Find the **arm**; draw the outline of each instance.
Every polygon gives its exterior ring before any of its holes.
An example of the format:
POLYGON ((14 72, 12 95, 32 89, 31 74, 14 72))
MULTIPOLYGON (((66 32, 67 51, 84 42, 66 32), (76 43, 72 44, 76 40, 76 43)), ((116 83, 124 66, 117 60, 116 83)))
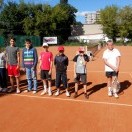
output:
POLYGON ((22 64, 23 72, 25 70, 24 59, 24 49, 22 52, 22 64))
POLYGON ((117 67, 116 72, 120 71, 119 70, 121 59, 121 57, 119 56, 116 58, 117 62, 117 67))
POLYGON ((76 78, 76 62, 74 62, 74 78, 76 78))
POLYGON ((34 63, 33 67, 35 70, 38 62, 38 58, 37 51, 38 50, 34 49, 34 63))
POLYGON ((18 61, 17 65, 17 69, 21 68, 20 67, 20 53, 18 48, 17 55, 17 63, 18 61))
POLYGON ((53 54, 51 52, 51 57, 50 58, 51 62, 50 63, 50 67, 49 74, 53 73, 52 72, 53 64, 53 54))

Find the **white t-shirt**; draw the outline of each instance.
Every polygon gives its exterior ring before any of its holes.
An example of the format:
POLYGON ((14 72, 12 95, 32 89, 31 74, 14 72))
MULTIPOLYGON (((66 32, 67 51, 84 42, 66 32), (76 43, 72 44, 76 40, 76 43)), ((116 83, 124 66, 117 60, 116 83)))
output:
MULTIPOLYGON (((113 50, 108 50, 110 49, 105 50, 103 54, 103 59, 106 59, 108 63, 114 66, 115 67, 117 67, 117 57, 121 56, 120 52, 119 51, 119 50, 114 48, 113 50)), ((106 65, 105 66, 105 71, 111 71, 109 72, 113 71, 115 71, 106 65)))

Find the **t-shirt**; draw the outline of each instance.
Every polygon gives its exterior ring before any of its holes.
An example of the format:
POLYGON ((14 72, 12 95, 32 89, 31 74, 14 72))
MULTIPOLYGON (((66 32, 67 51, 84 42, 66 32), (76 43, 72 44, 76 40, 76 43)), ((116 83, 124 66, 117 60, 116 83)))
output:
MULTIPOLYGON (((119 50, 114 48, 113 50, 108 50, 110 49, 105 50, 103 54, 103 59, 106 59, 108 63, 114 66, 115 67, 117 67, 117 57, 121 56, 120 52, 119 51, 119 50)), ((115 71, 106 65, 105 66, 105 71, 111 71, 109 72, 113 71, 115 71)))
POLYGON ((6 56, 4 52, 3 52, 1 53, 0 54, 0 68, 5 68, 6 66, 6 56))
POLYGON ((77 55, 74 57, 73 61, 76 62, 76 68, 75 66, 76 70, 75 68, 76 72, 77 73, 86 74, 86 65, 84 65, 85 61, 88 62, 89 61, 89 57, 85 54, 83 56, 77 55))
POLYGON ((19 52, 19 48, 14 46, 15 47, 7 46, 6 48, 6 52, 8 60, 7 59, 8 64, 13 65, 17 65, 18 61, 17 60, 17 53, 19 52))
POLYGON ((40 55, 39 59, 42 61, 41 68, 41 70, 50 70, 51 61, 53 61, 53 54, 52 53, 48 51, 49 52, 41 52, 40 55))

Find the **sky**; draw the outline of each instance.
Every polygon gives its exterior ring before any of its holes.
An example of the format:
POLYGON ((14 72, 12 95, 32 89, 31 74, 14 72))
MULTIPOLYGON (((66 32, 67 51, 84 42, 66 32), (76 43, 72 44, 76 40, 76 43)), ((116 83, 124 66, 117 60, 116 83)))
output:
MULTIPOLYGON (((83 24, 85 19, 84 14, 87 12, 91 11, 95 11, 105 8, 106 6, 115 5, 121 8, 127 5, 131 5, 132 7, 132 0, 68 0, 69 4, 70 4, 75 7, 78 11, 76 15, 76 20, 82 22, 83 24)), ((60 2, 60 0, 23 0, 26 2, 42 3, 51 4, 49 5, 54 6, 60 2)), ((11 0, 11 1, 15 1, 18 2, 19 0, 11 0)), ((4 0, 6 1, 10 1, 10 0, 4 0)))

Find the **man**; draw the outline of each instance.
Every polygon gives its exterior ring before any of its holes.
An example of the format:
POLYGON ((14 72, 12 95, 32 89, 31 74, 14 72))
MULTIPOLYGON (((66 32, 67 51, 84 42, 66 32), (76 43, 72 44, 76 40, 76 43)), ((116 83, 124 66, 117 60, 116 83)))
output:
POLYGON ((7 62, 6 66, 8 70, 8 76, 10 77, 11 89, 7 92, 12 92, 14 89, 14 84, 13 77, 15 77, 17 86, 16 91, 16 93, 20 93, 19 84, 20 68, 20 55, 19 48, 15 46, 15 38, 10 38, 10 46, 7 46, 6 49, 7 58, 7 62))
POLYGON ((79 50, 78 48, 79 54, 75 56, 73 60, 74 62, 74 70, 75 84, 75 93, 74 97, 75 99, 78 95, 78 85, 80 81, 80 78, 82 83, 83 83, 84 91, 84 96, 87 100, 88 99, 87 90, 87 72, 86 67, 87 63, 89 60, 88 56, 85 54, 84 55, 85 50, 84 47, 80 47, 79 50))
POLYGON ((68 91, 67 78, 67 72, 68 60, 69 62, 68 58, 64 53, 64 47, 63 46, 59 46, 58 48, 58 52, 60 52, 55 56, 54 63, 54 64, 56 68, 56 83, 57 93, 56 91, 55 96, 58 96, 60 93, 60 89, 61 81, 62 79, 63 86, 66 90, 66 96, 69 97, 70 95, 68 91))
POLYGON ((35 94, 37 91, 37 79, 36 70, 38 59, 38 57, 36 49, 34 48, 33 47, 30 39, 26 39, 25 42, 25 48, 23 48, 22 53, 22 63, 23 71, 26 71, 27 80, 28 84, 28 89, 23 92, 29 92, 32 90, 32 85, 33 86, 33 94, 35 94), (33 81, 33 85, 32 84, 32 80, 33 81))
POLYGON ((49 97, 50 96, 52 95, 51 88, 51 78, 53 63, 53 55, 48 49, 49 47, 47 43, 43 43, 43 45, 44 51, 40 53, 40 59, 39 57, 40 62, 39 67, 41 71, 41 78, 43 82, 43 85, 44 89, 42 93, 40 94, 42 95, 46 94, 48 92, 49 97), (47 80, 48 82, 48 91, 47 89, 47 80))
POLYGON ((121 55, 118 49, 114 48, 114 46, 113 42, 109 40, 107 43, 107 49, 105 50, 103 54, 103 58, 105 65, 105 69, 106 75, 108 82, 107 81, 108 91, 108 96, 110 96, 114 95, 115 99, 116 98, 120 97, 118 96, 116 88, 112 88, 112 83, 115 79, 116 77, 117 79, 119 71, 120 63, 120 59, 121 61, 120 57, 121 55))

